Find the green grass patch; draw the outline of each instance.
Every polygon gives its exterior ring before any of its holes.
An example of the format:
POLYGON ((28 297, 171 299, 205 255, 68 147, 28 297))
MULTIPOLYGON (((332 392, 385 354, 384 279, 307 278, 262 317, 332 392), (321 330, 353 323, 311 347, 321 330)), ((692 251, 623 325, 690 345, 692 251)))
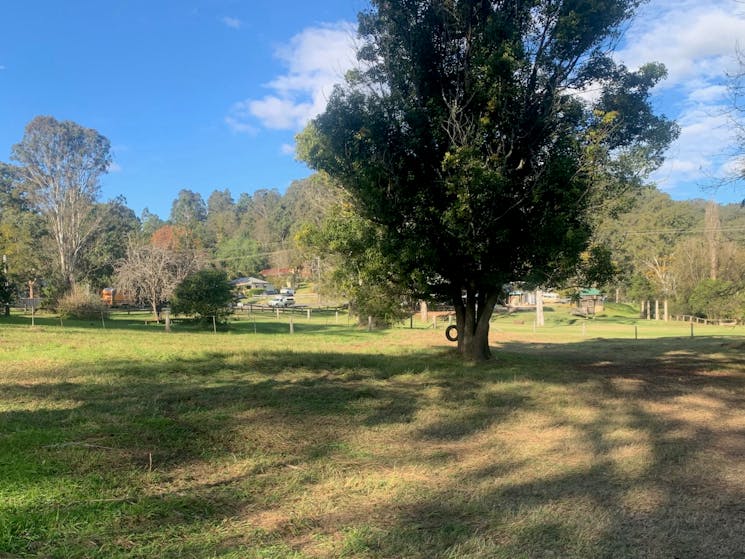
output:
POLYGON ((559 308, 548 314, 545 328, 533 328, 531 313, 494 317, 491 339, 495 360, 477 365, 460 362, 444 337, 444 324, 404 323, 390 330, 368 332, 333 312, 240 314, 227 332, 213 333, 177 323, 170 334, 138 313, 116 313, 106 322, 60 322, 56 317, 17 315, 0 322, 0 556, 66 558, 185 557, 214 558, 531 558, 736 557, 745 547, 741 505, 745 488, 745 340, 742 328, 696 327, 692 338, 688 324, 639 320, 629 309, 608 308, 607 314, 585 322, 559 308))

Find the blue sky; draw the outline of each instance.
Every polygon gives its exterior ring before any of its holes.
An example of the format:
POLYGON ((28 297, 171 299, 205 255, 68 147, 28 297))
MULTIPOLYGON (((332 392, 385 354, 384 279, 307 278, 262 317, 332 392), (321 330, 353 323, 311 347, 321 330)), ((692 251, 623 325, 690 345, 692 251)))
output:
MULTIPOLYGON (((68 0, 9 0, 3 4, 0 22, 0 160, 9 161, 11 146, 22 138, 24 126, 36 115, 49 115, 93 128, 110 138, 116 163, 102 181, 104 200, 122 193, 138 215, 145 206, 165 219, 180 188, 199 191, 206 199, 213 190, 228 188, 235 196, 261 188, 285 190, 292 180, 307 176, 311 171, 293 159, 293 137, 309 119, 322 110, 329 90, 353 62, 352 47, 357 12, 366 7, 365 0, 327 0, 316 2, 249 0, 68 0)), ((725 72, 733 70, 738 37, 745 39, 745 16, 739 0, 652 0, 629 27, 617 57, 632 67, 652 59, 666 63, 671 77, 654 93, 657 108, 680 123, 684 134, 670 150, 666 164, 653 179, 675 198, 715 197, 722 202, 745 198, 745 189, 723 188, 714 193, 700 188, 733 168, 733 129, 726 114, 725 72)))

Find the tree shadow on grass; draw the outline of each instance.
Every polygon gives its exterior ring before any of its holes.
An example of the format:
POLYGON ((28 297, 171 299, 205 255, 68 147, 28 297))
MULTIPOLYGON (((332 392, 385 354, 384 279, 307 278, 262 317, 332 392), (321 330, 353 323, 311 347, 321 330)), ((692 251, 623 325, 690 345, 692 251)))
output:
MULTIPOLYGON (((0 412, 0 477, 10 482, 4 513, 9 519, 0 538, 0 552, 55 554, 64 547, 71 556, 110 556, 112 535, 122 532, 129 538, 163 538, 159 517, 187 532, 192 524, 218 522, 251 505, 249 488, 261 475, 286 479, 297 472, 291 468, 312 470, 353 452, 347 437, 362 429, 411 423, 421 400, 415 386, 394 382, 397 376, 422 374, 437 368, 420 357, 390 358, 373 355, 268 352, 213 353, 150 364, 129 361, 75 362, 73 372, 60 369, 38 370, 30 382, 5 383, 2 395, 7 411, 0 412), (102 540, 93 533, 110 534, 109 541, 92 549, 85 542, 102 540), (241 464, 237 476, 223 463, 233 458, 241 464), (203 472, 204 479, 185 479, 185 471, 203 472), (54 376, 72 376, 81 382, 54 382, 54 376), (34 487, 48 487, 46 494, 38 494, 34 487)), ((285 483, 295 489, 272 487, 275 492, 294 494, 315 483, 315 475, 285 483)), ((273 503, 271 490, 260 498, 273 503)))
POLYGON ((449 353, 431 352, 403 356, 286 352, 218 352, 161 363, 75 363, 78 378, 90 376, 91 382, 37 382, 5 384, 2 398, 19 408, 0 413, 0 465, 9 498, 0 513, 7 517, 0 539, 0 552, 56 557, 215 556, 229 553, 278 556, 424 557, 740 557, 745 546, 745 483, 738 472, 745 460, 745 424, 737 419, 737 410, 745 409, 745 361, 741 339, 594 340, 573 344, 502 344, 493 363, 466 367, 449 353), (332 553, 313 546, 322 537, 337 543, 332 553), (335 505, 310 505, 305 501, 325 498, 335 505), (385 476, 361 490, 355 486, 385 476), (390 491, 378 490, 376 483, 390 484, 390 491), (241 528, 225 534, 226 524, 241 528))
POLYGON ((552 557, 583 558, 663 557, 668 558, 745 557, 745 475, 745 426, 740 411, 745 408, 745 365, 742 338, 715 338, 698 340, 672 339, 633 345, 621 340, 590 341, 573 344, 502 344, 499 353, 505 362, 521 364, 524 376, 558 395, 544 405, 539 416, 545 424, 535 434, 513 422, 515 442, 511 453, 490 455, 489 463, 460 475, 426 497, 397 506, 398 519, 390 531, 371 534, 366 543, 378 556, 443 557, 552 557), (517 460, 522 445, 535 447, 532 460, 517 460))

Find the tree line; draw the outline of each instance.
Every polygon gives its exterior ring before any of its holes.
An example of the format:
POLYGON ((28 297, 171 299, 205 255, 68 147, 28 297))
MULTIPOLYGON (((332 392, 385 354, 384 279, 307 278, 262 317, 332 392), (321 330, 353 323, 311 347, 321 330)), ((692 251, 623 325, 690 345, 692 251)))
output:
POLYGON ((180 281, 193 271, 206 267, 222 270, 230 278, 258 274, 263 268, 299 268, 304 264, 293 237, 303 227, 321 221, 338 194, 318 176, 293 182, 283 195, 273 188, 233 196, 228 189, 215 189, 205 200, 200 193, 185 188, 179 191, 165 220, 145 208, 140 216, 127 206, 124 196, 101 202, 100 178, 106 173, 111 162, 109 141, 97 132, 72 122, 43 115, 30 121, 20 142, 13 147, 11 163, 0 163, 0 252, 5 258, 3 285, 7 298, 19 296, 41 298, 52 306, 75 286, 86 285, 95 293, 108 286, 129 287, 138 298, 151 304, 156 312, 180 281))
MULTIPOLYGON (((722 205, 703 200, 674 201, 667 195, 653 188, 645 188, 628 201, 625 208, 598 217, 593 239, 595 246, 603 246, 612 266, 612 279, 602 285, 611 296, 640 303, 659 301, 663 310, 669 302, 669 314, 690 315, 719 319, 745 319, 745 210, 741 204, 722 205)), ((649 309, 650 315, 654 315, 655 309, 649 309)))
MULTIPOLYGON (((170 214, 165 220, 145 208, 139 218, 121 196, 106 202, 99 201, 99 190, 89 177, 76 196, 62 196, 63 189, 73 186, 61 184, 57 193, 39 187, 40 171, 22 168, 43 156, 30 157, 31 141, 24 137, 24 152, 17 151, 16 166, 0 162, 0 250, 6 259, 8 298, 19 295, 45 298, 52 304, 75 284, 86 284, 95 292, 113 284, 128 289, 140 300, 148 303, 156 315, 178 285, 189 274, 205 267, 223 271, 228 278, 259 274, 263 268, 308 268, 316 288, 326 295, 350 298, 361 315, 371 315, 384 324, 401 317, 419 295, 396 279, 395 261, 383 249, 374 223, 363 218, 355 209, 349 195, 322 172, 292 183, 284 194, 272 189, 234 195, 227 189, 215 189, 205 200, 200 193, 183 188, 173 201, 170 214), (66 237, 65 218, 81 223, 81 229, 66 237), (76 202, 75 208, 61 204, 67 198, 76 202)), ((742 318, 745 314, 745 211, 740 204, 720 205, 702 200, 676 201, 651 186, 631 191, 594 210, 591 243, 576 262, 574 272, 561 281, 542 285, 553 288, 602 287, 609 296, 635 302, 668 300, 671 312, 719 318, 742 318)), ((44 116, 29 123, 34 142, 51 142, 60 150, 63 140, 71 142, 69 149, 93 149, 88 145, 65 136, 71 129, 89 135, 96 133, 73 123, 56 123, 62 130, 43 141, 34 128, 41 122, 48 133, 55 120, 44 116)), ((106 151, 108 143, 99 139, 95 148, 106 151)))
POLYGON ((650 62, 633 71, 613 59, 613 51, 639 0, 537 0, 532 2, 467 0, 374 1, 359 15, 358 64, 332 92, 326 108, 297 138, 297 153, 318 174, 293 184, 284 195, 268 189, 234 198, 228 190, 216 190, 206 199, 187 188, 178 193, 167 221, 147 211, 137 218, 122 199, 100 203, 98 179, 111 163, 108 141, 94 131, 49 117, 33 119, 12 155, 16 166, 3 166, 3 222, 12 223, 6 236, 19 264, 11 273, 28 278, 43 274, 50 300, 84 280, 97 287, 115 280, 144 296, 148 289, 171 290, 194 270, 210 266, 232 276, 252 274, 264 265, 308 267, 322 286, 347 296, 358 314, 392 321, 406 304, 418 299, 446 302, 455 309, 459 352, 471 361, 489 358, 489 317, 511 281, 539 287, 604 286, 638 299, 661 298, 690 312, 738 314, 743 284, 737 273, 743 245, 735 234, 740 216, 734 208, 696 202, 678 203, 645 184, 679 131, 677 124, 653 111, 649 93, 667 74, 662 64, 650 62), (136 262, 148 263, 157 279, 171 278, 165 287, 142 285, 143 270, 136 262), (724 300, 732 306, 713 308, 710 302, 724 300))

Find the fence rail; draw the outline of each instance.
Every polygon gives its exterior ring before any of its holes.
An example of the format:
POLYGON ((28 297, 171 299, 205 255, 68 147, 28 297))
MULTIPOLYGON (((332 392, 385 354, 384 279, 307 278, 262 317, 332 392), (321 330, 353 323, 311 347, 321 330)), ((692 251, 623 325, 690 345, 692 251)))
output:
POLYGON ((713 319, 703 318, 692 315, 674 315, 674 320, 698 324, 710 325, 725 326, 735 326, 739 323, 737 320, 727 319, 713 319))

